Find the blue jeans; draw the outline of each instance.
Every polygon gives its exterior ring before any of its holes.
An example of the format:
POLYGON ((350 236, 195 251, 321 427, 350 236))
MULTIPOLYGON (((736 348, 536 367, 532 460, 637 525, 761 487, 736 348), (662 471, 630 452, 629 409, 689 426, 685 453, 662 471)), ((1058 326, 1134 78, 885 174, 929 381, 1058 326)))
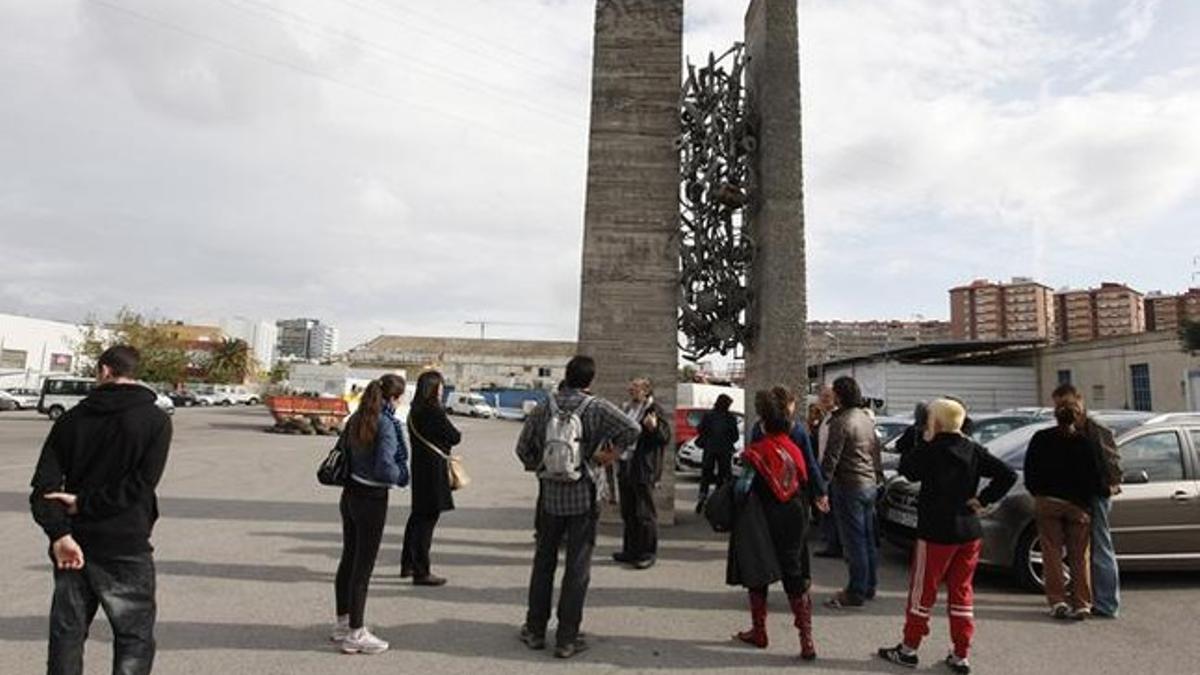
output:
POLYGON ((849 581, 845 590, 849 596, 861 599, 873 596, 877 586, 877 558, 875 512, 877 489, 874 485, 849 488, 838 485, 831 485, 838 505, 836 512, 840 540, 849 568, 849 581))
POLYGON ((48 672, 52 675, 78 675, 82 673, 84 645, 91 624, 99 608, 103 608, 111 625, 113 637, 113 661, 112 672, 116 675, 148 675, 151 671, 155 654, 154 628, 156 616, 154 563, 150 552, 105 559, 88 557, 82 570, 56 570, 54 574, 54 590, 50 615, 48 672))
POLYGON ((1109 516, 1111 509, 1111 499, 1106 497, 1096 497, 1092 503, 1091 538, 1091 566, 1093 601, 1093 611, 1114 617, 1118 615, 1120 602, 1119 571, 1109 523, 1109 516))

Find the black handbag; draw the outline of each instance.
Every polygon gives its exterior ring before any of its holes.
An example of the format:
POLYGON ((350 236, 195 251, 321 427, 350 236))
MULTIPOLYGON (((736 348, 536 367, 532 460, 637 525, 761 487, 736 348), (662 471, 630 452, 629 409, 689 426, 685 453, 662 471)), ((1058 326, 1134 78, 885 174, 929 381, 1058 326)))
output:
POLYGON ((732 528, 735 517, 734 490, 735 481, 727 480, 714 491, 706 500, 704 506, 704 516, 714 531, 720 533, 729 532, 732 528))
POLYGON ((345 486, 348 480, 350 471, 350 461, 349 452, 344 448, 343 435, 339 435, 338 440, 318 468, 316 474, 317 480, 321 485, 332 486, 345 486))

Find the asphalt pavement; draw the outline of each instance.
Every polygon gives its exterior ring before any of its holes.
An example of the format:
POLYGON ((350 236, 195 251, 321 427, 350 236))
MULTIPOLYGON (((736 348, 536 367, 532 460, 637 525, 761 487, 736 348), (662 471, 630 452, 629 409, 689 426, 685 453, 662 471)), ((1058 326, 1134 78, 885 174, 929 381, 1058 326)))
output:
MULTIPOLYGON (((906 672, 873 659, 874 648, 899 641, 906 591, 906 557, 885 544, 879 598, 863 610, 836 612, 819 607, 814 621, 820 659, 811 665, 797 661, 798 644, 781 588, 771 594, 770 649, 760 651, 733 645, 728 636, 748 623, 744 592, 724 585, 725 543, 690 512, 696 486, 685 478, 679 490, 680 524, 662 531, 660 563, 648 571, 628 571, 609 561, 620 535, 617 525, 602 527, 584 622, 593 650, 565 663, 526 649, 515 637, 523 619, 530 562, 535 481, 521 470, 512 453, 520 423, 454 418, 464 433, 463 454, 474 482, 457 496, 458 510, 443 515, 434 539, 433 570, 451 581, 443 588, 419 588, 399 579, 399 557, 409 493, 396 490, 367 608, 367 623, 393 647, 381 656, 342 656, 326 640, 332 613, 332 578, 341 546, 336 490, 316 485, 314 471, 333 439, 263 433, 271 420, 263 408, 179 409, 170 461, 159 491, 161 516, 155 536, 159 591, 157 674, 456 673, 610 672, 621 671, 775 672, 782 668, 818 673, 906 672)), ((1125 577, 1123 619, 1064 625, 1048 619, 1042 597, 1017 590, 1004 576, 982 573, 977 583, 975 673, 1200 674, 1200 574, 1138 574, 1125 577)), ((0 624, 0 674, 44 673, 47 616, 52 582, 44 537, 28 516, 28 482, 49 423, 32 413, 0 413, 0 624)), ((945 614, 939 608, 923 652, 921 671, 948 672, 939 663, 949 644, 945 614)), ((109 628, 99 616, 88 645, 86 673, 110 672, 109 628)), ((816 560, 813 579, 818 600, 832 594, 846 578, 840 561, 816 560)))

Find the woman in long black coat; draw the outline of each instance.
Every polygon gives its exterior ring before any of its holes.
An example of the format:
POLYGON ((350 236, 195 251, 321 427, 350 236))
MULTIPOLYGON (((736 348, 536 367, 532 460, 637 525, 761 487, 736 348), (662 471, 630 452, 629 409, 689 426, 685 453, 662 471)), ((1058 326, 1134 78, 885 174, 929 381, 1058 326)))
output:
POLYGON ((447 455, 461 440, 461 435, 450 421, 442 405, 443 377, 436 371, 428 371, 420 375, 409 415, 408 428, 411 447, 411 473, 412 509, 405 531, 401 568, 401 577, 412 577, 414 585, 439 586, 446 584, 446 579, 431 573, 430 552, 434 530, 442 512, 455 509, 449 480, 447 455))

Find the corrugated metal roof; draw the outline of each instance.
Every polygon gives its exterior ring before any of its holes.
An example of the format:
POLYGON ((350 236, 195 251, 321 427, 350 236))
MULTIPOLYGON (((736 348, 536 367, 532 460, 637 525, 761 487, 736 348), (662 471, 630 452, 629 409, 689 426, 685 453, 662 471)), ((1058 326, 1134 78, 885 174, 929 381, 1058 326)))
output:
POLYGON ((357 355, 363 356, 400 354, 407 355, 427 355, 443 359, 459 355, 475 357, 510 358, 547 358, 567 360, 577 354, 577 343, 565 341, 505 340, 467 338, 448 338, 382 335, 350 351, 351 358, 357 355))

